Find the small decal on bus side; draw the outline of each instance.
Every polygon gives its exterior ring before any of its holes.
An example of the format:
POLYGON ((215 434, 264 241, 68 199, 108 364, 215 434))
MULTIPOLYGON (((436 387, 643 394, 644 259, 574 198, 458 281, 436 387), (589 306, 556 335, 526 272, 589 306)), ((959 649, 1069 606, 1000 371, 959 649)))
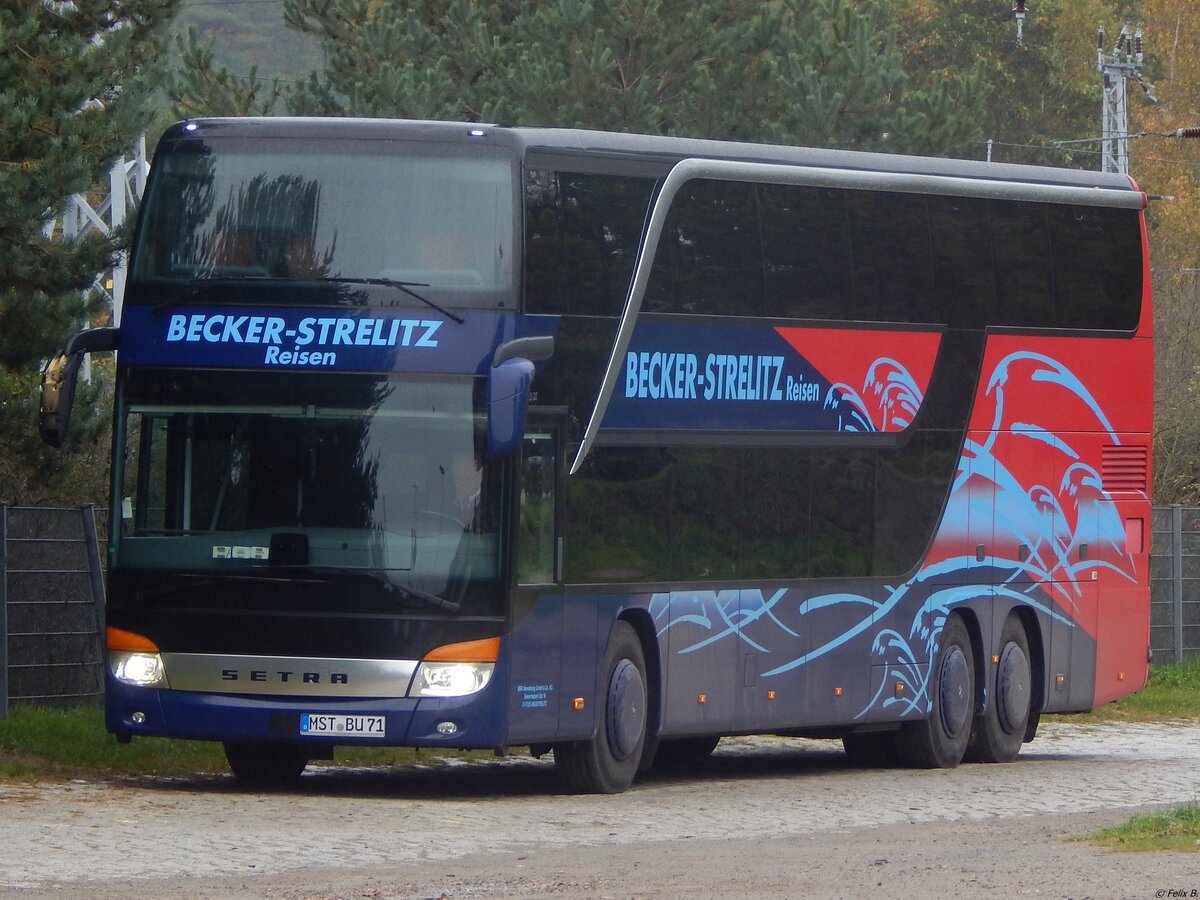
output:
POLYGON ((554 690, 554 684, 516 684, 516 690, 521 698, 521 708, 526 709, 548 708, 550 697, 554 690))
POLYGON ((251 546, 235 546, 213 545, 212 558, 217 559, 240 559, 267 560, 269 556, 269 547, 251 546))

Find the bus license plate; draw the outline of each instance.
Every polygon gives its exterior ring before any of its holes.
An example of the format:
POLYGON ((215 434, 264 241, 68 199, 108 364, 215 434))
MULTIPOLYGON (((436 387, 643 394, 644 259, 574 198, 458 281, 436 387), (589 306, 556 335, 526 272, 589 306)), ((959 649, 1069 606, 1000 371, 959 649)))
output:
POLYGON ((385 716, 326 714, 301 714, 300 719, 300 734, 305 735, 317 736, 386 738, 385 716))

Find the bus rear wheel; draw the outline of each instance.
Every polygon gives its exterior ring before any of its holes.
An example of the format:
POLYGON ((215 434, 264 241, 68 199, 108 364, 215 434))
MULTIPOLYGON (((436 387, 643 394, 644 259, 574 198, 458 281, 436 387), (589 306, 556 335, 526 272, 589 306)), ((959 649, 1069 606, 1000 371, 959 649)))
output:
POLYGON ((643 649, 635 631, 627 622, 617 622, 611 636, 605 658, 603 704, 595 734, 590 740, 557 743, 554 747, 555 764, 566 790, 571 793, 620 793, 629 787, 637 773, 646 737, 648 699, 643 649))
POLYGON ((250 786, 271 788, 284 787, 297 782, 308 763, 308 756, 303 747, 295 744, 248 741, 226 741, 223 746, 230 769, 238 780, 250 786))
POLYGON ((971 731, 976 698, 973 651, 967 629, 960 616, 950 614, 943 629, 941 644, 931 671, 929 682, 930 712, 924 720, 903 725, 896 735, 895 743, 898 758, 902 764, 915 768, 952 768, 958 766, 964 757, 971 731))
POLYGON ((969 761, 989 763, 1001 763, 1015 760, 1024 741, 1031 714, 1032 674, 1027 634, 1018 617, 1009 615, 1001 632, 1000 649, 989 686, 989 701, 986 711, 975 719, 966 755, 969 761))

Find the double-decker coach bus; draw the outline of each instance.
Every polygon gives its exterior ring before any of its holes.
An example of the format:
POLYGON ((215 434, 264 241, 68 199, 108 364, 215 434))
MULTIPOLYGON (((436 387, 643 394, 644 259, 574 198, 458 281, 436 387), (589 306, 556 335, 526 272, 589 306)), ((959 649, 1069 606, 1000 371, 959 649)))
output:
POLYGON ((81 333, 46 370, 42 429, 60 442, 81 353, 118 350, 107 608, 106 726, 119 738, 162 736, 223 741, 233 773, 252 782, 287 781, 340 744, 550 750, 569 791, 619 792, 657 758, 705 755, 722 736, 757 733, 840 737, 856 761, 927 767, 1012 760, 1045 713, 1088 710, 1141 687, 1147 674, 1152 344, 1143 194, 1126 177, 1065 170, 597 132, 409 121, 265 118, 191 121, 169 129, 159 144, 139 218, 120 327, 81 333))

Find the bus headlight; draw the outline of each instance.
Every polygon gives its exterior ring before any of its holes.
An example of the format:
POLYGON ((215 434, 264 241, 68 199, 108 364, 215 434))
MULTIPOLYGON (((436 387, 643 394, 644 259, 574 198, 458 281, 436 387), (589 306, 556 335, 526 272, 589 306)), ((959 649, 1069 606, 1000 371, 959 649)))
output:
POLYGON ((424 662, 419 666, 414 683, 414 695, 421 697, 454 697, 472 694, 482 690, 489 682, 494 669, 494 663, 468 662, 424 662))
POLYGON ((164 668, 160 654, 142 651, 110 651, 109 658, 110 669, 115 679, 125 684, 141 687, 167 687, 167 681, 164 668))
POLYGON ((490 638, 444 645, 434 648, 425 655, 416 672, 409 696, 426 697, 456 697, 470 695, 483 689, 491 679, 499 652, 500 637, 490 638))

